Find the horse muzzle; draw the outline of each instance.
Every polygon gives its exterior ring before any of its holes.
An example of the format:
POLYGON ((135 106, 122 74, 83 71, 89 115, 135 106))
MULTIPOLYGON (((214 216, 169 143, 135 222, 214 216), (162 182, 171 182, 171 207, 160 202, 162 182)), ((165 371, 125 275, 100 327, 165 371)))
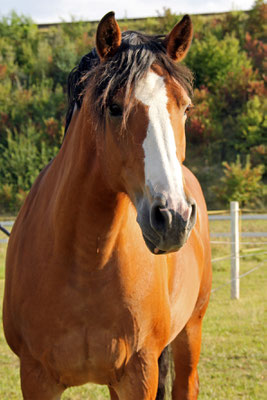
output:
POLYGON ((164 196, 158 194, 151 204, 145 199, 139 202, 137 209, 137 221, 141 228, 144 240, 150 251, 154 254, 163 254, 177 251, 185 244, 195 224, 197 215, 197 207, 195 201, 192 199, 187 199, 186 204, 180 212, 168 207, 168 203, 164 196))

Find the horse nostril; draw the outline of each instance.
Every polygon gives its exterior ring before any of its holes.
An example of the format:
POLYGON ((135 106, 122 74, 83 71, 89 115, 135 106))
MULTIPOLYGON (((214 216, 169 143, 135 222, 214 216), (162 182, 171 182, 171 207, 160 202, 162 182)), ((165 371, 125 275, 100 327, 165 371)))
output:
POLYGON ((172 217, 171 213, 167 208, 163 207, 156 202, 152 205, 150 217, 150 222, 152 227, 156 232, 161 233, 165 232, 170 226, 172 221, 172 217))
POLYGON ((152 221, 155 226, 159 228, 163 228, 165 223, 165 219, 163 214, 161 210, 162 210, 159 206, 155 206, 153 209, 152 214, 152 221))
POLYGON ((197 206, 195 201, 192 201, 191 204, 191 213, 190 217, 188 221, 188 228, 191 229, 194 225, 196 221, 197 213, 197 206))

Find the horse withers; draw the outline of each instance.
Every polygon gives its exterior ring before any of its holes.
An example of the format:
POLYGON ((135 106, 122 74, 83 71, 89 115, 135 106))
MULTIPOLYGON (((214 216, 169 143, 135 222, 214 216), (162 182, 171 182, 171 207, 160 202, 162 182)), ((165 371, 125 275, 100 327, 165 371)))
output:
POLYGON ((198 381, 197 366, 200 354, 202 321, 208 302, 211 285, 211 263, 207 211, 201 189, 195 177, 183 164, 185 156, 185 123, 190 103, 192 76, 189 70, 179 64, 186 54, 191 44, 193 30, 190 18, 186 15, 167 36, 147 36, 133 31, 121 33, 112 11, 99 22, 96 37, 96 49, 84 57, 69 78, 69 105, 65 137, 58 155, 41 173, 34 184, 15 222, 8 245, 3 316, 5 334, 8 344, 20 359, 21 386, 24 400, 58 400, 66 388, 91 382, 108 385, 112 400, 152 400, 164 398, 164 385, 160 373, 165 371, 162 354, 167 345, 171 344, 175 368, 175 375, 172 392, 173 399, 194 400, 198 395, 198 381))

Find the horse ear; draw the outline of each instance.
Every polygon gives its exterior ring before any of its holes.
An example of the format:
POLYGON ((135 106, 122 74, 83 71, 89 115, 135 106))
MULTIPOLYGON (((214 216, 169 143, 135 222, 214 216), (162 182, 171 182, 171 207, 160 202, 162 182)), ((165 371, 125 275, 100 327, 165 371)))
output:
POLYGON ((100 22, 97 29, 96 38, 96 48, 101 60, 104 60, 108 58, 113 56, 117 51, 121 43, 121 32, 119 27, 115 19, 115 12, 110 12, 104 16, 100 22))
POLYGON ((181 61, 186 55, 190 47, 193 35, 193 26, 190 17, 186 14, 181 21, 175 25, 171 32, 166 38, 164 42, 167 49, 168 54, 173 60, 177 61, 181 61))

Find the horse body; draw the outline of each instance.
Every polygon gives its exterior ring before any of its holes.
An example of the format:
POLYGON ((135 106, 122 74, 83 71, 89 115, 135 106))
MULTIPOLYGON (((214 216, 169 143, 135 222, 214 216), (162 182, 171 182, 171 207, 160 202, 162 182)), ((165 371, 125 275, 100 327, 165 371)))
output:
MULTIPOLYGON (((199 184, 191 172, 182 165, 180 173, 182 185, 173 201, 180 201, 179 212, 188 222, 184 231, 171 224, 177 217, 172 208, 166 209, 163 199, 153 196, 155 173, 145 171, 151 161, 144 159, 145 139, 150 131, 158 129, 149 98, 144 99, 136 90, 137 105, 129 114, 128 127, 134 127, 135 134, 124 138, 114 135, 114 131, 118 133, 117 116, 106 123, 105 136, 96 135, 93 120, 89 118, 86 97, 80 110, 74 110, 67 134, 58 155, 42 172, 35 183, 14 225, 8 246, 4 308, 4 327, 8 344, 20 358, 22 391, 25 399, 38 400, 57 399, 66 387, 92 382, 109 385, 112 400, 125 399, 151 400, 156 398, 158 382, 158 360, 164 348, 172 342, 176 373, 173 391, 173 399, 196 399, 198 391, 196 367, 199 359, 201 336, 201 324, 208 302, 211 282, 208 222, 205 203, 199 184), (149 177, 150 192, 148 200, 141 195, 140 182, 144 185, 147 173, 149 177), (175 231, 181 238, 177 245, 170 239, 164 239, 175 231), (197 203, 198 214, 193 228, 190 224, 197 203), (147 217, 158 242, 148 232, 147 217), (149 117, 148 108, 153 115, 149 117)), ((180 140, 175 137, 178 157, 183 161, 184 136, 180 140)), ((173 114, 170 123, 181 131, 181 124, 173 114)), ((148 148, 158 149, 157 140, 151 139, 148 148)), ((156 188, 167 198, 166 186, 156 188)), ((167 177, 167 190, 172 191, 172 181, 167 177)), ((151 72, 158 75, 163 72, 157 69, 151 72)), ((168 101, 169 113, 174 106, 168 101)), ((118 94, 117 101, 121 102, 122 94, 118 94)), ((109 23, 114 24, 113 18, 109 18, 109 23)), ((168 85, 168 97, 172 86, 168 85)), ((98 52, 102 55, 100 42, 98 52)), ((178 176, 175 186, 180 183, 178 176)), ((156 83, 160 79, 152 77, 156 83)))

